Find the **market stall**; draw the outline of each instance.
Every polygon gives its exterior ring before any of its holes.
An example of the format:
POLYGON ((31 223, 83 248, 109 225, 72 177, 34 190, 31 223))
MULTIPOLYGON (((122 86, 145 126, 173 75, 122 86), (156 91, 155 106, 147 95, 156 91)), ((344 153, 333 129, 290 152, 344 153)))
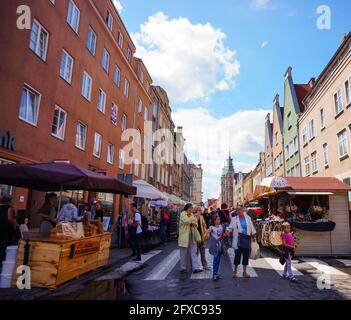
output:
POLYGON ((256 189, 256 197, 262 201, 266 201, 268 208, 268 212, 267 216, 257 220, 256 225, 258 232, 258 238, 261 245, 269 247, 279 247, 281 244, 280 236, 282 229, 282 223, 286 221, 290 222, 293 228, 298 246, 296 254, 300 256, 306 255, 327 256, 346 256, 351 254, 350 230, 348 207, 348 193, 351 188, 335 178, 285 177, 287 185, 283 187, 270 187, 270 188, 259 186, 256 189))
MULTIPOLYGON (((15 286, 19 275, 16 274, 17 266, 26 265, 30 267, 31 273, 31 287, 40 287, 52 289, 65 282, 90 271, 108 264, 111 237, 110 233, 105 232, 101 222, 92 220, 81 223, 62 222, 56 225, 49 237, 33 237, 25 238, 20 241, 16 259, 16 265, 12 279, 13 286, 15 286)), ((80 190, 128 195, 136 194, 136 188, 123 183, 117 180, 65 162, 56 163, 0 165, 0 183, 13 186, 48 192, 71 190, 80 190)))

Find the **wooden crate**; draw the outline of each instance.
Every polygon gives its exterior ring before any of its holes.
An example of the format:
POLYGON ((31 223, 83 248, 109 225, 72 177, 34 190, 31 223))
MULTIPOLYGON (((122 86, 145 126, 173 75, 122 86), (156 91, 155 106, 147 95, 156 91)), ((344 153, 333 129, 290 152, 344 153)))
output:
MULTIPOLYGON (((63 240, 48 238, 31 238, 30 243, 29 264, 31 271, 31 287, 45 288, 54 289, 58 286, 68 281, 88 272, 104 266, 108 264, 111 236, 110 232, 105 234, 92 236, 77 240, 63 240)), ((16 263, 15 273, 13 279, 13 286, 16 286, 17 279, 19 275, 16 272, 17 267, 23 264, 25 240, 20 240, 16 263)))

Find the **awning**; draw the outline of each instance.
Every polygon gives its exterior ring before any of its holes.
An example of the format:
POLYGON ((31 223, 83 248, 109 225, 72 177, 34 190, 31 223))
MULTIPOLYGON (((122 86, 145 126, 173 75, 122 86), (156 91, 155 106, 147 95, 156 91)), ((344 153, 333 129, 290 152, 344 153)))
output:
POLYGON ((137 188, 137 193, 134 197, 149 199, 154 200, 161 199, 165 199, 165 197, 163 193, 156 188, 150 184, 143 180, 136 180, 138 181, 133 181, 133 186, 137 188))
POLYGON ((288 191, 288 194, 291 195, 333 195, 333 193, 331 192, 322 192, 314 191, 316 192, 308 191, 309 192, 301 191, 288 191))

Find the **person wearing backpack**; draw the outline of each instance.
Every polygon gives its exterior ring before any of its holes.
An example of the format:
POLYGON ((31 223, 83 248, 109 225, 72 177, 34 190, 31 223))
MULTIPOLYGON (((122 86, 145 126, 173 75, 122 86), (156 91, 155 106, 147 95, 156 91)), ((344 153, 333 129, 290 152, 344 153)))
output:
POLYGON ((131 206, 131 210, 133 214, 133 219, 129 219, 128 223, 128 227, 129 225, 131 231, 130 235, 133 254, 137 256, 134 260, 135 261, 141 261, 141 237, 143 233, 142 226, 142 216, 137 208, 137 204, 132 202, 131 206))

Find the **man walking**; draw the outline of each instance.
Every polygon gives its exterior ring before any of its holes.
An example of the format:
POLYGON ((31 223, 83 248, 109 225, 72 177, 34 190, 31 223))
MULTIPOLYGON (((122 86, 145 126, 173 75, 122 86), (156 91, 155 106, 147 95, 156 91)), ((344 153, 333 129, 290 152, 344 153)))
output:
POLYGON ((131 210, 133 214, 133 219, 129 218, 128 224, 130 228, 130 235, 133 254, 137 256, 134 260, 135 261, 141 261, 141 247, 142 225, 142 220, 141 215, 137 208, 137 204, 132 202, 131 206, 131 210))

